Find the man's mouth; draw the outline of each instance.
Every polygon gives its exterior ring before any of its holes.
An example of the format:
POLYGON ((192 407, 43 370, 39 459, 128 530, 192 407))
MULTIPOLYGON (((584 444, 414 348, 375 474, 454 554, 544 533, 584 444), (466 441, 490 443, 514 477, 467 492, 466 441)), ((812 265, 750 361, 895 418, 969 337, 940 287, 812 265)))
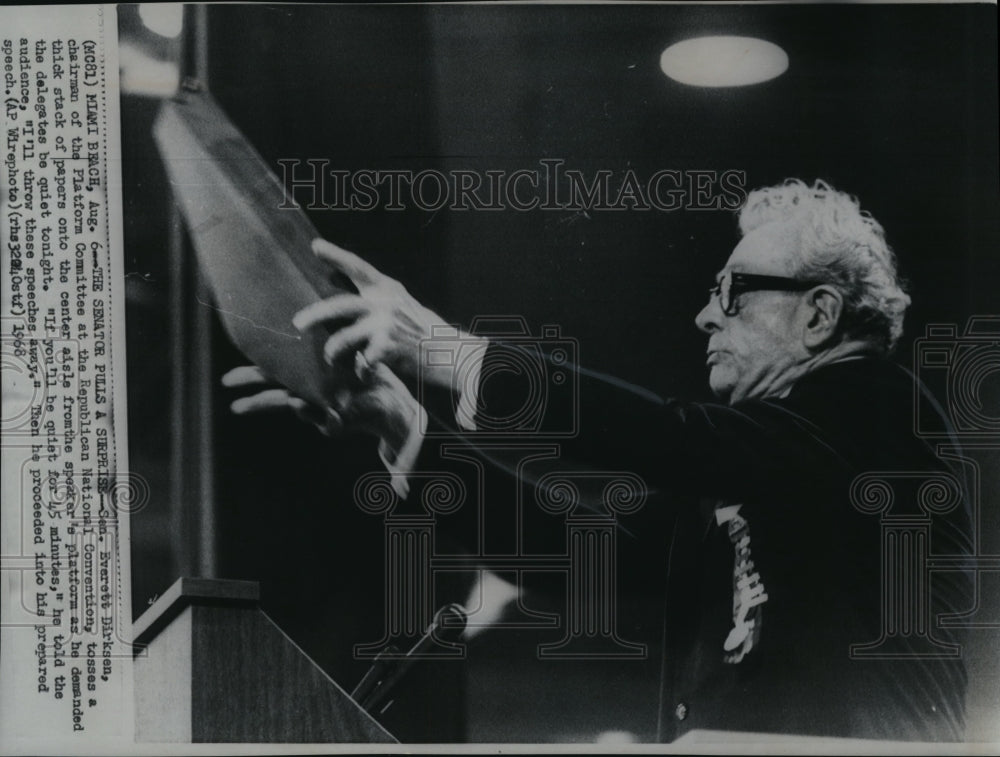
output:
POLYGON ((710 367, 716 364, 719 360, 721 356, 721 351, 712 349, 707 352, 706 362, 706 366, 710 367))

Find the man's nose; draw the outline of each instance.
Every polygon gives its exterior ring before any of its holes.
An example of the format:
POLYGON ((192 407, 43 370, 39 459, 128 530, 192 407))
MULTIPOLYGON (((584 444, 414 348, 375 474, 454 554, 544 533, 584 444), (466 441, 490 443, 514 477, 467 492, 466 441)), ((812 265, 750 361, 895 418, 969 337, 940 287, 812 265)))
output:
POLYGON ((720 330, 723 317, 724 317, 716 297, 712 296, 709 301, 705 306, 698 314, 695 319, 696 326, 702 331, 709 334, 720 330))

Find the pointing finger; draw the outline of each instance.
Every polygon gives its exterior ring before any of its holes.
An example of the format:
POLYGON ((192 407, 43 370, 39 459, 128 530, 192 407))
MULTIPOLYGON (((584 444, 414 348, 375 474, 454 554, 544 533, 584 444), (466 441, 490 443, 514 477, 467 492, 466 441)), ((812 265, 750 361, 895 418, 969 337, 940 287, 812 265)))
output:
POLYGON ((270 389, 251 396, 238 399, 231 403, 230 408, 234 414, 241 415, 258 412, 287 409, 289 400, 289 393, 283 389, 270 389))
POLYGON ((371 311, 371 304, 361 296, 350 294, 343 294, 334 296, 309 305, 296 313, 292 320, 293 326, 303 332, 318 325, 331 321, 351 318, 355 319, 371 311))
POLYGON ((321 238, 316 238, 312 243, 313 252, 319 257, 352 280, 360 288, 374 285, 386 278, 380 271, 357 255, 321 238))
POLYGON ((257 366, 240 366, 232 369, 226 373, 221 378, 221 382, 224 387, 241 387, 268 383, 268 380, 257 366))

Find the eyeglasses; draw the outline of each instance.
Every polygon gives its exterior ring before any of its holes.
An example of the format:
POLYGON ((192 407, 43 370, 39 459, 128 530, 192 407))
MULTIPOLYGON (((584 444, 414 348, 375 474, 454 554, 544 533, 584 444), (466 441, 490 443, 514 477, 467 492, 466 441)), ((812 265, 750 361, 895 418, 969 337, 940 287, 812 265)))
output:
POLYGON ((719 297, 720 305, 724 314, 728 316, 736 315, 738 311, 737 300, 738 296, 746 292, 767 290, 774 291, 805 291, 823 283, 815 281, 805 281, 786 277, 725 271, 717 281, 716 285, 709 290, 710 295, 719 297))

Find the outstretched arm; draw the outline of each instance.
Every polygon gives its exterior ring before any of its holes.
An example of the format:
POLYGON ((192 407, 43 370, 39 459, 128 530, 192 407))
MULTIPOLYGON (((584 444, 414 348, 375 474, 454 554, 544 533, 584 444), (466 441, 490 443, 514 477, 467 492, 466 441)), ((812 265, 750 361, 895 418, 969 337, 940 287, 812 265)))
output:
POLYGON ((400 283, 382 273, 356 255, 321 239, 312 245, 316 254, 356 284, 359 295, 338 295, 303 309, 294 322, 303 331, 326 329, 331 332, 323 353, 329 363, 353 361, 366 371, 383 364, 405 381, 446 390, 453 398, 451 417, 439 418, 474 446, 482 435, 500 432, 507 438, 542 439, 554 433, 567 458, 601 470, 613 469, 636 472, 652 486, 696 490, 706 495, 741 496, 770 488, 796 470, 795 476, 840 475, 850 467, 829 441, 828 426, 842 423, 837 417, 812 420, 812 401, 756 400, 733 406, 667 400, 604 374, 593 372, 532 347, 527 359, 541 361, 541 387, 529 371, 510 370, 525 360, 525 346, 474 337, 454 328, 454 354, 474 343, 479 355, 473 360, 442 360, 427 349, 430 344, 437 355, 448 351, 437 330, 448 325, 441 317, 419 304, 400 283), (557 371, 565 376, 562 384, 543 382, 557 371), (478 378, 470 389, 469 375, 478 378), (507 422, 521 425, 505 429, 507 422))

